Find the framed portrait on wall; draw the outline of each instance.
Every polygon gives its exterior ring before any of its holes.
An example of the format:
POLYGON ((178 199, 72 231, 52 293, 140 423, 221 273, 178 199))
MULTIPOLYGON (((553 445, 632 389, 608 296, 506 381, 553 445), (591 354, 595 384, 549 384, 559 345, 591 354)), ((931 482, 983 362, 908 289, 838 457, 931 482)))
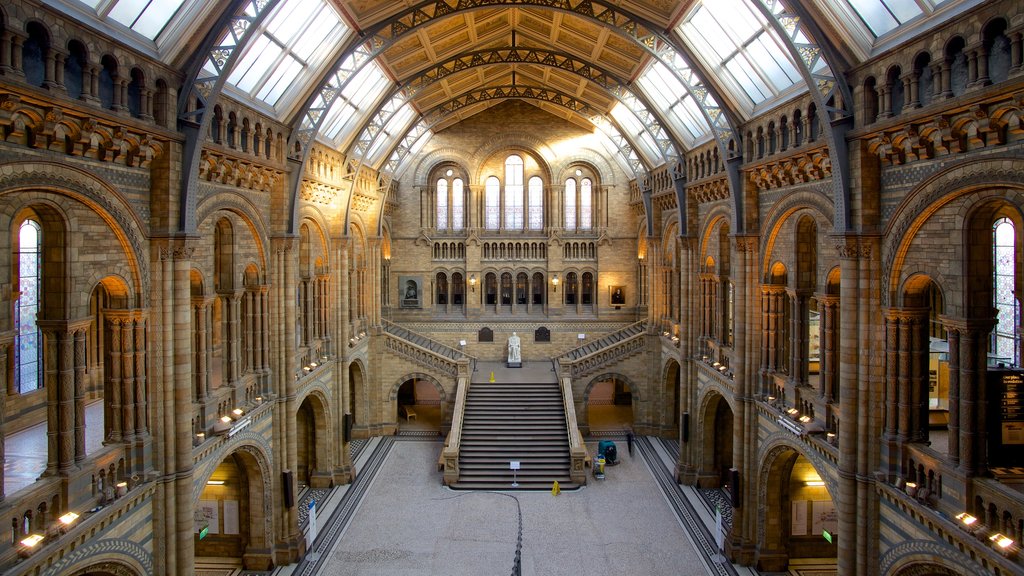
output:
POLYGON ((625 286, 612 286, 609 288, 610 292, 610 303, 614 306, 618 306, 625 305, 625 286))
POLYGON ((400 308, 420 308, 422 305, 423 289, 421 276, 399 276, 399 284, 398 282, 400 308))

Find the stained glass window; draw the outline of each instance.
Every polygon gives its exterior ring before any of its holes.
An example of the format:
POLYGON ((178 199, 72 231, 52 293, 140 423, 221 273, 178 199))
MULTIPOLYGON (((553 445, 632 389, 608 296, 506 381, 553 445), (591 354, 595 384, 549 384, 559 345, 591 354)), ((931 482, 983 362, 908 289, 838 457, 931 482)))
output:
POLYGON ((464 206, 465 204, 463 186, 463 182, 461 178, 455 178, 452 184, 452 195, 451 199, 452 211, 452 229, 458 231, 464 229, 464 206))
POLYGON ((584 230, 590 230, 592 226, 593 204, 591 179, 587 178, 583 178, 581 182, 580 191, 579 229, 584 230))
POLYGON ((497 177, 493 176, 487 178, 485 186, 485 228, 489 230, 497 230, 500 226, 500 183, 497 177))
POLYGON ((524 195, 523 184, 524 168, 522 158, 517 155, 511 155, 505 161, 505 186, 504 227, 508 229, 519 230, 523 229, 524 195))
POLYGON ((530 230, 539 230, 543 229, 543 181, 539 176, 534 176, 529 179, 529 226, 530 230))
POLYGON ((448 183, 446 179, 442 178, 437 181, 436 188, 436 227, 439 231, 448 229, 448 183))
POLYGON ((1014 365, 1020 365, 1017 327, 1019 315, 1019 304, 1014 292, 1015 268, 1014 256, 1015 252, 1015 231, 1013 223, 1007 218, 1001 218, 994 224, 994 303, 997 310, 997 324, 994 333, 993 352, 995 356, 1014 365))
POLYGON ((576 179, 570 178, 565 181, 565 209, 564 207, 565 223, 564 225, 566 230, 574 230, 576 227, 576 179))
POLYGON ((42 247, 41 228, 38 223, 32 220, 25 220, 20 227, 18 288, 20 292, 16 307, 16 318, 17 332, 16 355, 18 386, 20 393, 26 393, 38 389, 40 385, 41 357, 41 335, 37 324, 40 301, 40 290, 42 259, 42 247))

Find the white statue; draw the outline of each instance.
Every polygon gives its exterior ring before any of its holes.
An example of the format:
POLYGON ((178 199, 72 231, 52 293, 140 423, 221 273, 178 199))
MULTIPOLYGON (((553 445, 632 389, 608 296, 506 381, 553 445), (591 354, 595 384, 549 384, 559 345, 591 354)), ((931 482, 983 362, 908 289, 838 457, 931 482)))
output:
POLYGON ((517 363, 521 362, 521 354, 520 339, 514 331, 508 339, 508 363, 517 363))

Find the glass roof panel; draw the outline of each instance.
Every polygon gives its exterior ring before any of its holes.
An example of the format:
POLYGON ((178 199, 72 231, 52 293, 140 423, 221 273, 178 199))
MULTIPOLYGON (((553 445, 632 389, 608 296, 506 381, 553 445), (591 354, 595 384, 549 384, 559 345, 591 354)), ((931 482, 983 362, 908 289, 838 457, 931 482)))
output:
POLYGON ((265 21, 258 37, 252 41, 228 77, 227 83, 255 100, 276 107, 285 95, 293 91, 298 99, 298 93, 319 69, 349 30, 332 7, 323 0, 284 0, 265 21))
POLYGON ((698 56, 716 73, 720 74, 724 83, 746 96, 748 109, 780 95, 802 80, 795 63, 791 59, 784 43, 760 12, 749 4, 750 0, 702 0, 676 30, 698 56))
POLYGON ((396 138, 402 136, 417 117, 415 109, 409 104, 404 104, 389 120, 384 129, 376 138, 366 155, 366 163, 375 166, 382 158, 383 153, 387 151, 394 143, 396 138))
POLYGON ((848 0, 849 3, 876 37, 884 34, 896 28, 900 25, 924 13, 914 0, 848 0))
POLYGON ((373 106, 379 98, 385 95, 391 82, 375 62, 369 62, 349 81, 326 114, 320 133, 337 145, 349 140, 368 116, 375 111, 373 106))
POLYGON ((611 109, 610 114, 627 135, 627 139, 637 147, 643 154, 649 166, 657 166, 665 161, 650 134, 636 116, 626 106, 619 102, 611 109))
POLYGON ((710 129, 699 107, 677 76, 671 73, 665 65, 655 60, 637 80, 638 84, 651 101, 668 119, 677 134, 683 136, 691 146, 696 139, 708 134, 710 129))
MULTIPOLYGON (((97 16, 101 18, 105 17, 131 29, 150 40, 154 40, 181 8, 185 0, 114 0, 105 7, 97 11, 97 16)), ((84 0, 85 4, 94 9, 103 4, 103 0, 84 0)))

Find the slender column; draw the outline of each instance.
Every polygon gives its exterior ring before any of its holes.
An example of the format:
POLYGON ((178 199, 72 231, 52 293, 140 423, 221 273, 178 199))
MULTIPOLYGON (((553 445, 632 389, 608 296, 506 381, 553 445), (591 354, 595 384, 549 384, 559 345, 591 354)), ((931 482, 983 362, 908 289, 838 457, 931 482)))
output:
POLYGON ((146 356, 146 337, 147 317, 140 313, 134 324, 135 395, 135 414, 136 418, 135 429, 137 437, 148 435, 147 415, 148 393, 147 389, 146 356))
POLYGON ((12 34, 11 63, 11 67, 14 76, 24 78, 23 57, 23 46, 25 39, 24 37, 16 34, 12 34))
POLYGON ((911 395, 910 362, 911 330, 910 320, 906 315, 901 315, 898 319, 899 324, 898 355, 898 441, 903 442, 909 441, 911 433, 910 429, 911 395))
POLYGON ((193 346, 195 362, 195 366, 193 379, 194 395, 195 400, 201 404, 205 403, 208 391, 208 378, 207 311, 204 299, 199 297, 192 300, 193 320, 193 346))
POLYGON ((133 347, 134 339, 133 330, 134 320, 127 317, 121 326, 122 332, 122 361, 123 365, 122 374, 123 389, 122 396, 122 414, 118 416, 123 420, 122 426, 124 440, 134 439, 135 433, 134 425, 135 421, 135 401, 134 397, 135 387, 135 376, 134 372, 135 356, 133 347))
POLYGON ((86 457, 85 434, 86 427, 85 414, 85 388, 87 361, 85 343, 86 331, 83 327, 74 332, 74 404, 75 418, 74 441, 74 461, 79 467, 86 457))
MULTIPOLYGON (((0 370, 0 439, 4 438, 7 432, 7 428, 5 419, 6 409, 6 399, 7 395, 2 392, 8 389, 9 384, 8 379, 13 380, 8 370, 0 370)), ((14 333, 12 331, 0 334, 0 366, 7 367, 14 338, 14 333)), ((4 486, 5 476, 4 465, 6 461, 5 443, 0 440, 0 504, 4 501, 6 494, 4 486)), ((4 41, 0 36, 0 42, 4 41)))
POLYGON ((110 405, 111 415, 110 432, 107 438, 112 442, 118 442, 122 441, 121 426, 121 412, 122 408, 121 401, 122 379, 121 373, 122 365, 121 356, 122 352, 120 324, 122 319, 118 317, 108 317, 108 332, 110 337, 109 356, 110 373, 107 377, 108 389, 111 393, 110 405))
POLYGON ((74 336, 66 327, 58 332, 59 373, 58 377, 59 383, 59 467, 62 475, 70 473, 74 466, 75 455, 74 450, 75 417, 74 390, 74 336))
POLYGON ((915 71, 905 76, 905 93, 908 94, 909 98, 908 108, 918 108, 921 106, 919 88, 919 73, 915 71))
POLYGON ((899 411, 898 393, 899 387, 897 383, 899 376, 899 339, 900 333, 899 318, 891 312, 886 319, 886 380, 884 432, 884 437, 890 441, 894 441, 898 432, 897 418, 899 411))
MULTIPOLYGON (((952 326, 946 325, 947 337, 949 350, 948 354, 949 364, 948 413, 949 417, 948 426, 948 456, 953 467, 960 467, 960 364, 960 331, 952 326)), ((946 319, 942 318, 943 322, 946 323, 946 319)))
POLYGON ((269 372, 270 360, 270 316, 271 314, 269 304, 269 286, 261 285, 259 293, 260 317, 260 329, 261 333, 258 344, 259 348, 260 368, 260 373, 265 373, 269 372))
POLYGON ((949 58, 945 58, 941 64, 941 96, 944 98, 950 98, 953 96, 952 85, 952 77, 951 72, 952 62, 949 58))
POLYGON ((822 322, 821 338, 822 348, 820 357, 822 361, 819 371, 822 382, 822 390, 824 401, 829 404, 839 399, 835 389, 837 370, 837 330, 838 326, 837 317, 839 302, 838 296, 826 295, 819 298, 822 322))
POLYGON ((0 73, 7 75, 13 73, 13 68, 11 64, 11 57, 12 35, 9 30, 0 31, 0 73))

